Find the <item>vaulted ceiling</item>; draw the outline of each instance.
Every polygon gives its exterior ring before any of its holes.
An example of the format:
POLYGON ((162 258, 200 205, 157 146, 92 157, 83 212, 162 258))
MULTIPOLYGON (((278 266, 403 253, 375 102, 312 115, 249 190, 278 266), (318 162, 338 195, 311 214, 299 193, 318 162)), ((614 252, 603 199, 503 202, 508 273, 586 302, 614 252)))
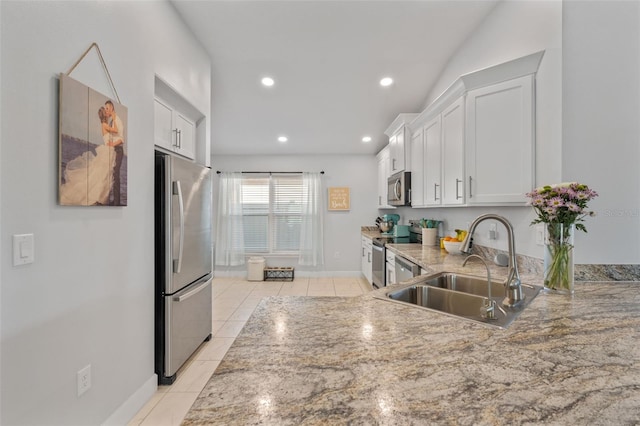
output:
POLYGON ((375 154, 389 141, 383 132, 399 113, 421 111, 431 88, 452 55, 496 5, 497 0, 349 1, 249 1, 173 0, 174 6, 212 57, 212 154, 375 154), (384 88, 378 83, 385 76, 393 77, 393 84, 384 88), (272 77, 276 83, 270 87, 262 86, 261 79, 266 76, 272 77), (287 136, 287 142, 278 142, 278 136, 287 136), (371 136, 371 142, 362 142, 363 136, 371 136))

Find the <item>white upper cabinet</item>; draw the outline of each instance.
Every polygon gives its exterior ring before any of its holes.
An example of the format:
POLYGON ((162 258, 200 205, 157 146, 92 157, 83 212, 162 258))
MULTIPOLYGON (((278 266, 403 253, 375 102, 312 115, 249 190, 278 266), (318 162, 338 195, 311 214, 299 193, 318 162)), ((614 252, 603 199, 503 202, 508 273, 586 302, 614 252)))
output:
POLYGON ((424 195, 425 205, 430 206, 438 206, 442 204, 442 195, 441 172, 442 168, 441 143, 441 115, 439 114, 425 125, 422 130, 424 137, 424 195))
MULTIPOLYGON (((410 123, 409 127, 415 137, 410 145, 413 151, 411 164, 413 192, 414 206, 505 205, 524 205, 526 201, 524 194, 535 186, 535 153, 535 75, 545 51, 536 53, 462 76, 410 123), (413 158, 416 153, 420 157, 420 148, 424 158, 413 158), (416 191, 421 191, 422 199, 418 198, 416 191), (420 133, 423 145, 417 141, 420 133), (424 166, 418 171, 420 162, 424 166)), ((398 129, 400 125, 397 118, 390 130, 398 129)))
POLYGON ((442 122, 442 205, 460 205, 465 203, 464 160, 464 146, 465 142, 464 125, 464 97, 461 97, 443 111, 441 120, 442 122))
POLYGON ((200 112, 186 99, 162 79, 156 75, 154 82, 154 142, 157 149, 186 157, 204 165, 209 165, 210 159, 207 138, 207 118, 200 112))
POLYGON ((424 191, 425 177, 425 162, 423 134, 422 129, 418 129, 418 131, 413 134, 411 140, 411 160, 410 164, 411 176, 411 207, 420 207, 425 205, 425 195, 424 191))
POLYGON ((378 199, 377 208, 396 208, 388 205, 387 188, 388 190, 388 179, 390 175, 390 160, 389 151, 390 147, 388 145, 377 154, 378 170, 378 183, 377 187, 378 191, 378 199))
POLYGON ((156 97, 154 104, 154 135, 155 145, 191 159, 195 159, 195 142, 196 126, 194 122, 188 118, 182 113, 173 107, 170 103, 156 97))
POLYGON ((406 114, 400 114, 388 128, 384 133, 389 137, 390 171, 391 175, 404 171, 410 171, 411 159, 411 134, 407 125, 419 114, 404 113, 406 114))
POLYGON ((467 118, 467 172, 469 181, 468 204, 525 204, 526 200, 524 194, 532 189, 534 184, 534 75, 529 75, 478 89, 468 91, 466 108, 467 118))

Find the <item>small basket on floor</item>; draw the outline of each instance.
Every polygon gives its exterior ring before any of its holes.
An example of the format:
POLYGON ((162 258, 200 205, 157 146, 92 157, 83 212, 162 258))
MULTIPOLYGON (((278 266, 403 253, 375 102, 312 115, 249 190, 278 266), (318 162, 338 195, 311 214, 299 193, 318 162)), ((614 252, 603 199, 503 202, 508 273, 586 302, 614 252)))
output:
POLYGON ((294 281, 294 267, 265 267, 264 270, 264 281, 294 281))

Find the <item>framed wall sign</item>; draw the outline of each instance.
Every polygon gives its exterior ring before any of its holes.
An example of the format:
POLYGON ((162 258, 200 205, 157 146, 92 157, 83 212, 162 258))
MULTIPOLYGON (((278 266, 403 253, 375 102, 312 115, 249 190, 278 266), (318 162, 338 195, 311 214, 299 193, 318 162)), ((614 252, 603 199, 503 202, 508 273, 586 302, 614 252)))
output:
POLYGON ((97 44, 93 43, 67 73, 60 74, 59 106, 59 204, 69 206, 127 206, 127 138, 128 110, 120 101, 97 44), (101 93, 68 76, 92 48, 96 50, 115 96, 115 100, 101 93))
POLYGON ((346 211, 350 210, 350 187, 328 187, 328 211, 346 211))

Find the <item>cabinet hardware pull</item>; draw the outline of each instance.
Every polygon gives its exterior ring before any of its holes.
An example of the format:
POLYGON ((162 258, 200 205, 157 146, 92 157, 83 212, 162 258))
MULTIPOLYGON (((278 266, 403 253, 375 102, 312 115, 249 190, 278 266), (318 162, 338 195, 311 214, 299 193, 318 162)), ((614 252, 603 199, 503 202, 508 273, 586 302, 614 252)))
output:
POLYGON ((176 128, 172 130, 176 134, 175 138, 175 142, 173 144, 174 147, 179 148, 179 144, 178 140, 179 136, 179 132, 178 128, 176 128))
POLYGON ((461 198, 463 197, 459 196, 459 183, 463 182, 462 181, 462 180, 456 178, 456 200, 461 198))
POLYGON ((434 183, 434 201, 440 200, 439 199, 437 196, 437 187, 440 186, 436 183, 434 183))
POLYGON ((472 198, 472 178, 473 177, 469 176, 469 198, 472 198))
POLYGON ((392 170, 395 171, 396 169, 395 164, 396 160, 394 157, 392 160, 392 170))
POLYGON ((367 253, 368 257, 368 263, 371 263, 371 253, 369 252, 367 253))
POLYGON ((365 249, 366 248, 362 247, 362 257, 364 257, 365 253, 365 249))

